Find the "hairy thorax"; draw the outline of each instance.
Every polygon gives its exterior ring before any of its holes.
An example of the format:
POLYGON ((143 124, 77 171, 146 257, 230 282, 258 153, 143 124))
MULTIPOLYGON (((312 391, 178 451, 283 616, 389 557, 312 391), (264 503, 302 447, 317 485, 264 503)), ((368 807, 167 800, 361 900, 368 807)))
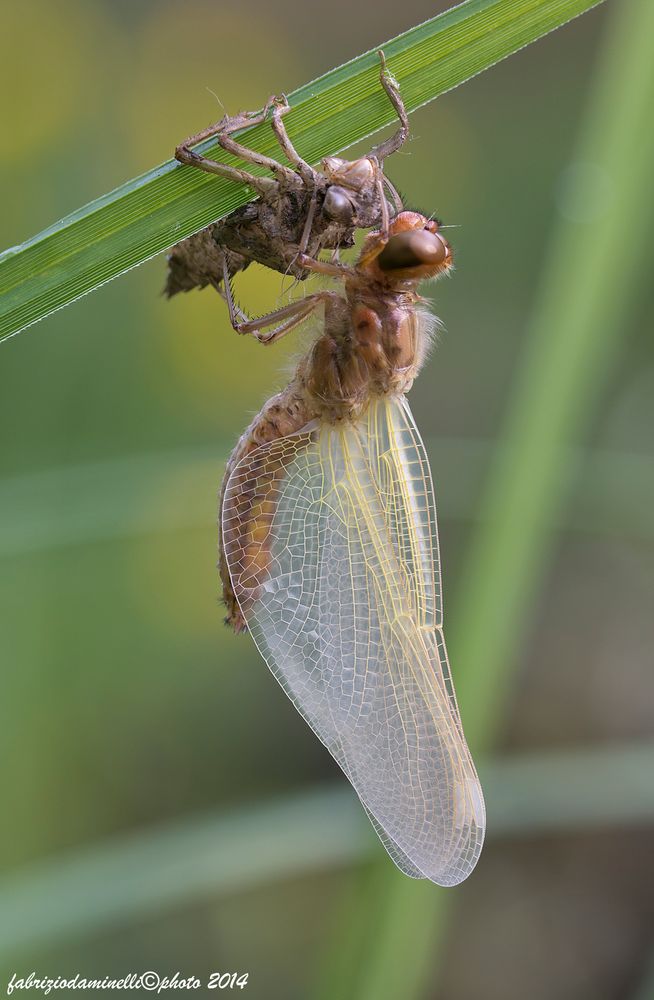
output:
POLYGON ((420 343, 426 335, 416 304, 415 293, 384 295, 380 289, 361 289, 353 282, 347 284, 345 297, 335 295, 327 300, 325 307, 325 330, 297 369, 295 389, 301 391, 311 415, 332 423, 344 419, 356 419, 373 396, 398 395, 408 391, 418 370, 424 351, 420 343))

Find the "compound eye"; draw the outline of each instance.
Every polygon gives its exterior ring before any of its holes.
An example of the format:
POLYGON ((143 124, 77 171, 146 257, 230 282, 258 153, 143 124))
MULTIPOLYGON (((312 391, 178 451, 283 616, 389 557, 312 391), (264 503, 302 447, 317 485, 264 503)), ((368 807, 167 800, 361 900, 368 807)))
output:
POLYGON ((336 186, 332 186, 327 189, 322 210, 324 215, 329 219, 344 225, 352 225, 354 218, 354 212, 352 204, 346 192, 343 188, 336 186))
POLYGON ((437 267, 445 262, 449 255, 449 249, 446 243, 438 234, 423 230, 410 230, 391 236, 386 246, 377 259, 378 266, 385 271, 410 269, 421 266, 437 267))

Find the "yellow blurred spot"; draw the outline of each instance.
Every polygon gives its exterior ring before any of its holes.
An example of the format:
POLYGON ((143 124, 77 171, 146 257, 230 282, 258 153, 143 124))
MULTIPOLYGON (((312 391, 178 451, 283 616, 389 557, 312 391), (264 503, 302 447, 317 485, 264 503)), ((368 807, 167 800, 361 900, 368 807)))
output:
MULTIPOLYGON (((188 135, 229 113, 260 108, 270 93, 295 87, 305 79, 306 73, 279 29, 274 7, 259 9, 255 26, 250 11, 192 2, 184 4, 182 15, 180 5, 153 5, 142 22, 135 43, 133 90, 125 110, 125 142, 133 148, 126 156, 136 169, 171 156, 175 145, 188 135)), ((212 289, 181 294, 169 302, 154 296, 151 301, 153 322, 162 333, 162 360, 167 356, 178 377, 184 407, 228 430, 229 437, 243 429, 264 400, 284 383, 290 356, 297 352, 297 337, 292 333, 286 341, 267 349, 247 337, 238 337, 229 325, 225 303, 212 289)), ((256 316, 278 306, 283 278, 262 268, 252 268, 235 282, 238 302, 249 315, 256 316)), ((165 261, 161 256, 161 287, 164 283, 165 261)), ((170 376, 152 370, 151 379, 170 376)))
MULTIPOLYGON (((162 336, 162 350, 177 374, 186 410, 190 408, 226 428, 245 429, 253 414, 266 399, 286 383, 304 339, 302 333, 294 331, 281 341, 266 347, 247 336, 238 336, 230 326, 225 302, 212 288, 180 294, 169 301, 159 298, 152 301, 158 315, 154 321, 162 336)), ((235 285, 239 302, 250 315, 258 316, 289 300, 281 293, 282 287, 290 289, 291 281, 256 264, 236 278, 235 285)), ((305 287, 295 287, 293 297, 302 296, 305 287)), ((150 371, 150 377, 157 379, 161 372, 150 371)), ((166 262, 162 256, 162 285, 166 262)))
POLYGON ((260 108, 270 93, 292 88, 302 82, 302 72, 293 69, 294 55, 277 27, 274 6, 257 10, 257 23, 253 25, 251 9, 244 7, 242 12, 226 9, 226 4, 186 3, 182 5, 153 5, 143 21, 135 55, 134 88, 126 112, 126 141, 131 143, 138 160, 144 167, 170 156, 180 140, 229 113, 260 108))
POLYGON ((101 53, 107 49, 107 31, 111 29, 100 6, 65 0, 53 4, 45 0, 29 0, 25 3, 3 4, 0 9, 0 90, 3 95, 2 110, 2 128, 5 139, 0 157, 6 163, 13 163, 43 149, 65 129, 70 135, 73 123, 87 111, 84 98, 89 88, 89 79, 95 79, 102 61, 101 53))

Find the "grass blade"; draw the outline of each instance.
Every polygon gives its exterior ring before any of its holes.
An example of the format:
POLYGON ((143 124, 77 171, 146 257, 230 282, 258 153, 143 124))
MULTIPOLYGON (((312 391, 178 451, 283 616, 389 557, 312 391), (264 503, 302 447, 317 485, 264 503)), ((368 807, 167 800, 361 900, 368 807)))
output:
MULTIPOLYGON (((0 958, 9 958, 18 951, 101 930, 207 898, 246 891, 274 881, 358 862, 374 854, 380 847, 352 790, 340 783, 338 787, 322 788, 226 814, 207 814, 116 838, 7 876, 0 883, 0 958)), ((562 832, 597 826, 649 823, 654 819, 654 789, 650 777, 654 762, 654 745, 642 744, 595 748, 499 761, 489 767, 483 777, 493 804, 492 831, 494 836, 526 834, 543 830, 562 832), (607 781, 618 793, 606 796, 607 781)))
MULTIPOLYGON (((591 104, 577 153, 579 162, 597 165, 610 178, 613 196, 602 205, 601 217, 585 224, 561 221, 550 251, 498 453, 474 533, 449 629, 454 675, 466 731, 477 752, 491 745, 500 725, 529 612, 546 571, 548 548, 571 474, 569 445, 585 432, 620 347, 623 317, 644 278, 651 221, 645 208, 654 164, 654 136, 649 124, 654 97, 654 66, 649 45, 654 29, 654 7, 646 0, 616 6, 607 30, 591 104), (622 245, 616 254, 615 233, 629 234, 622 245)), ((410 883, 386 866, 384 898, 368 901, 370 919, 378 928, 368 948, 367 960, 351 972, 352 984, 340 983, 339 995, 364 1000, 391 1000, 400 994, 407 1000, 423 995, 426 977, 442 946, 448 909, 456 897, 427 885, 410 883)))
MULTIPOLYGON (((20 246, 9 249, 0 258, 0 340, 14 334, 232 211, 251 197, 249 190, 169 161, 82 208, 20 246)), ((399 80, 408 109, 413 111, 603 0, 468 0, 464 3, 383 44, 390 68, 399 80)), ((346 148, 392 121, 387 101, 378 84, 378 57, 371 51, 330 72, 290 95, 293 112, 285 119, 294 142, 306 159, 312 162, 346 148)), ((268 126, 247 130, 247 145, 271 155, 275 148, 268 126)))
MULTIPOLYGON (((196 527, 215 528, 214 493, 229 445, 201 448, 182 448, 165 452, 146 452, 96 463, 59 467, 0 481, 0 559, 111 539, 121 539, 154 533, 170 533, 196 527), (184 503, 161 503, 162 493, 170 482, 185 483, 184 503)), ((651 501, 654 491, 654 471, 650 456, 606 451, 584 453, 572 451, 568 460, 580 468, 578 497, 562 526, 578 532, 644 540, 654 540, 654 518, 651 501)), ((445 477, 438 490, 440 520, 469 520, 479 515, 473 503, 494 449, 486 440, 433 438, 426 441, 436 468, 457 468, 457 477, 445 477)))

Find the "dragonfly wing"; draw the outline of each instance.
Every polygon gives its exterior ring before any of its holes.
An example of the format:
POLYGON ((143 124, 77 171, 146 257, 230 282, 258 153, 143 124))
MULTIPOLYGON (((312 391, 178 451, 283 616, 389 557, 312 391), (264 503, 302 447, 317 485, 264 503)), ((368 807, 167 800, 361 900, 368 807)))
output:
POLYGON ((485 818, 482 792, 463 734, 450 675, 443 635, 435 508, 427 458, 405 399, 374 399, 359 422, 332 426, 313 423, 294 435, 261 446, 237 464, 226 487, 223 511, 223 542, 235 593, 254 639, 277 680, 340 765, 354 787, 391 857, 405 873, 451 886, 463 880, 475 866, 483 841, 485 818))

